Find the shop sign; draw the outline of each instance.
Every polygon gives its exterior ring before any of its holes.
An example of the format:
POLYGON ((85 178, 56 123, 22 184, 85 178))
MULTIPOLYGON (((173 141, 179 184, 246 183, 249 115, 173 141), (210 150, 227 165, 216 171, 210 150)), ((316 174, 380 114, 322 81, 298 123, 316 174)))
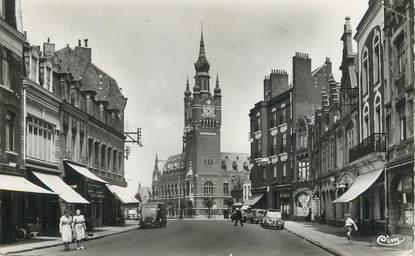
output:
POLYGON ((405 236, 399 237, 385 235, 381 235, 377 238, 376 243, 382 246, 386 246, 390 247, 392 246, 396 246, 400 244, 405 241, 405 236))

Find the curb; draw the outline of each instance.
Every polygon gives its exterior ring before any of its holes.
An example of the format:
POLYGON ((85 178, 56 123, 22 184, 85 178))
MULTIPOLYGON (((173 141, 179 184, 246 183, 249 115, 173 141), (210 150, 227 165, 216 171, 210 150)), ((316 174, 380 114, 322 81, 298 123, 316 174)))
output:
MULTIPOLYGON (((10 251, 5 253, 0 253, 1 256, 6 256, 6 255, 19 253, 32 251, 42 249, 50 248, 60 246, 63 244, 59 241, 59 243, 52 244, 48 245, 34 247, 27 249, 18 250, 14 251, 10 251)), ((139 228, 137 224, 137 227, 135 227, 131 229, 121 231, 109 234, 97 236, 92 238, 89 238, 87 241, 95 240, 111 236, 125 233, 140 229, 139 228)))
POLYGON ((287 229, 287 228, 284 227, 285 230, 290 233, 293 234, 298 237, 303 239, 312 244, 334 255, 339 256, 347 256, 347 254, 342 253, 337 250, 321 245, 321 243, 317 242, 307 238, 304 236, 287 229))

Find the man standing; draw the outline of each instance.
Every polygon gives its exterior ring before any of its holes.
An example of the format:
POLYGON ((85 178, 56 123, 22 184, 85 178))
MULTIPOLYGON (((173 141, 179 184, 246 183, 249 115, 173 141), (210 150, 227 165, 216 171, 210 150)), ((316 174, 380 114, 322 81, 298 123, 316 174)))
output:
POLYGON ((346 229, 346 233, 348 242, 348 244, 352 244, 353 243, 353 239, 351 235, 352 231, 357 231, 358 229, 355 223, 352 218, 351 218, 349 213, 348 213, 346 214, 345 215, 345 224, 344 229, 346 229))
POLYGON ((240 209, 238 208, 236 209, 235 224, 234 224, 236 227, 239 219, 241 226, 243 226, 242 217, 242 213, 240 209))

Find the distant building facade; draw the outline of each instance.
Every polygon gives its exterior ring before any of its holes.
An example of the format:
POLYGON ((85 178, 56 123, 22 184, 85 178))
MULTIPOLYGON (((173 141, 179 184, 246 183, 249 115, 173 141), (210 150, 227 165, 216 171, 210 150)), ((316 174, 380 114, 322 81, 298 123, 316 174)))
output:
POLYGON ((183 153, 169 157, 162 168, 156 163, 153 179, 153 196, 158 200, 171 200, 183 196, 183 208, 192 206, 196 214, 205 214, 210 210, 212 214, 222 214, 228 207, 225 202, 227 198, 232 198, 232 193, 236 201, 242 202, 243 196, 243 183, 249 179, 249 163, 247 154, 233 153, 221 153, 220 145, 222 108, 222 95, 217 76, 215 88, 211 90, 209 73, 210 65, 206 58, 204 41, 202 32, 198 59, 194 66, 196 71, 194 88, 192 93, 188 80, 184 94, 184 116, 183 153))
POLYGON ((311 67, 311 60, 306 53, 297 53, 293 58, 293 84, 288 84, 288 72, 281 70, 272 70, 271 74, 264 79, 264 92, 263 100, 259 101, 250 111, 251 160, 253 164, 251 175, 253 204, 261 208, 275 208, 280 210, 285 217, 303 216, 305 212, 311 207, 310 197, 303 183, 314 185, 311 181, 313 177, 310 168, 310 155, 306 152, 300 153, 303 148, 299 145, 299 154, 297 154, 296 133, 296 127, 298 118, 310 116, 320 103, 320 93, 322 87, 327 87, 331 69, 331 63, 329 59, 318 68, 313 71, 311 67), (295 181, 302 183, 297 186, 292 186, 295 181))

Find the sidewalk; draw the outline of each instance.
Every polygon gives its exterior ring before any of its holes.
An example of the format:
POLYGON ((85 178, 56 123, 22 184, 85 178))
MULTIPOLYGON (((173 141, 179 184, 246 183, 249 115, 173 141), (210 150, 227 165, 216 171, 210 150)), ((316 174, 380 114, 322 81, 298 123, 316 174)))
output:
POLYGON ((354 243, 351 245, 347 245, 345 233, 341 228, 332 226, 308 222, 303 222, 285 221, 285 229, 290 232, 324 249, 336 255, 343 256, 377 255, 380 256, 393 256, 412 255, 413 246, 411 237, 406 237, 405 241, 397 247, 384 247, 378 246, 376 242, 377 236, 367 236, 355 234, 354 239, 354 243))
MULTIPOLYGON (((61 246, 62 243, 59 237, 37 237, 32 239, 5 245, 0 245, 0 255, 4 255, 39 249, 52 247, 57 246, 61 246)), ((133 230, 138 229, 138 221, 128 221, 122 226, 103 226, 95 228, 92 233, 95 234, 88 240, 92 240, 127 232, 133 230)))

